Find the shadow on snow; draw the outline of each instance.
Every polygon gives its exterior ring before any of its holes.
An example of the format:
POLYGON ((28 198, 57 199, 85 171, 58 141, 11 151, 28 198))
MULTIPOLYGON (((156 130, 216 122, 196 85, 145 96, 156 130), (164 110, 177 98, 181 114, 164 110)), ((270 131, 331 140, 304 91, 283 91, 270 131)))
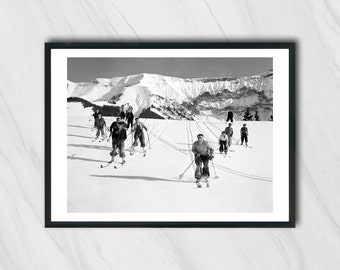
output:
POLYGON ((78 128, 91 129, 95 127, 91 126, 87 126, 73 125, 66 125, 69 127, 74 127, 78 128))
POLYGON ((111 151, 113 149, 110 147, 96 145, 92 145, 78 144, 68 144, 68 146, 75 147, 85 148, 99 150, 111 151))
POLYGON ((84 136, 71 134, 67 134, 67 136, 75 137, 84 138, 90 139, 94 139, 94 137, 84 136))
POLYGON ((113 178, 122 179, 137 180, 154 181, 159 181, 172 182, 189 183, 193 183, 190 181, 186 181, 174 179, 173 180, 169 179, 160 178, 156 177, 142 176, 126 176, 108 175, 91 175, 89 176, 104 178, 113 178))
POLYGON ((71 156, 67 156, 67 159, 72 160, 80 160, 84 161, 97 162, 107 162, 106 160, 102 160, 90 159, 79 157, 71 156))

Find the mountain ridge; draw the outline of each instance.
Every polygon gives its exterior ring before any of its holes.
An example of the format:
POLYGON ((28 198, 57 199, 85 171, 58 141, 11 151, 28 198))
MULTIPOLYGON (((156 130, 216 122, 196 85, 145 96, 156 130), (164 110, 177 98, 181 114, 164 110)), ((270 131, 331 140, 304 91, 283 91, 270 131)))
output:
MULTIPOLYGON (((265 105, 272 108, 273 84, 273 71, 271 70, 258 74, 249 76, 237 77, 227 77, 199 78, 185 79, 181 78, 148 73, 143 73, 131 75, 123 77, 114 77, 110 79, 104 78, 98 78, 91 82, 81 82, 77 83, 70 81, 67 82, 67 97, 78 97, 89 101, 93 103, 103 103, 112 104, 119 106, 129 103, 133 108, 134 114, 139 115, 145 110, 149 109, 170 119, 178 119, 179 116, 171 115, 182 104, 195 104, 200 106, 203 111, 208 108, 211 110, 209 102, 213 101, 214 115, 220 115, 226 107, 237 107, 237 110, 250 106, 261 105, 261 100, 265 100, 265 105), (169 115, 165 110, 172 111, 169 115)), ((185 119, 192 119, 196 115, 192 115, 185 119)))

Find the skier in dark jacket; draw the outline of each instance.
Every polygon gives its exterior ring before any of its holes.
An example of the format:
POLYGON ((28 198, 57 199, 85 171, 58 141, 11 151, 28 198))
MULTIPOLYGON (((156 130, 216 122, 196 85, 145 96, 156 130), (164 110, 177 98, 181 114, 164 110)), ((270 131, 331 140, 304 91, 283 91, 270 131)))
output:
POLYGON ((248 142, 248 127, 247 129, 246 124, 243 124, 243 126, 240 131, 241 135, 241 144, 242 146, 244 141, 245 143, 245 145, 248 146, 247 144, 248 142))
POLYGON ((147 129, 145 125, 139 121, 139 118, 136 118, 135 121, 135 123, 132 128, 132 132, 134 133, 134 140, 133 144, 131 148, 131 153, 133 153, 134 149, 137 145, 139 140, 144 153, 146 152, 144 148, 145 146, 145 137, 143 131, 144 128, 147 132, 147 129))
POLYGON ((113 132, 114 128, 117 128, 118 124, 119 121, 120 123, 121 119, 120 117, 117 117, 116 121, 112 122, 112 123, 109 129, 110 134, 109 137, 111 137, 113 132))
POLYGON ((126 116, 125 111, 124 105, 121 105, 121 108, 120 117, 123 121, 124 120, 126 116))
POLYGON ((232 123, 229 123, 225 130, 226 135, 227 133, 228 139, 228 146, 230 147, 231 145, 233 133, 232 123))
POLYGON ((114 157, 118 154, 117 151, 118 149, 119 155, 122 159, 122 164, 126 163, 125 162, 125 157, 124 146, 125 146, 124 142, 126 139, 127 138, 126 131, 124 128, 124 122, 122 121, 116 122, 116 125, 113 126, 111 134, 112 138, 112 150, 110 153, 110 154, 112 158, 110 162, 112 162, 114 161, 114 157))
POLYGON ((131 130, 133 126, 133 122, 134 116, 132 112, 132 108, 131 110, 130 108, 126 114, 127 124, 127 128, 128 130, 131 126, 131 130))
POLYGON ((213 155, 214 151, 207 141, 204 140, 204 135, 202 134, 198 134, 197 136, 197 140, 192 146, 192 152, 194 153, 195 157, 196 170, 195 171, 196 185, 197 183, 198 188, 201 188, 201 180, 202 176, 204 178, 206 182, 206 186, 209 187, 209 182, 208 180, 210 176, 209 167, 209 160, 211 160, 215 157, 213 155), (202 167, 202 163, 203 165, 203 170, 202 167))
POLYGON ((106 123, 104 119, 103 119, 101 114, 99 112, 97 119, 95 121, 95 128, 97 128, 96 137, 97 140, 100 134, 101 134, 103 139, 105 139, 106 135, 105 131, 106 129, 106 123))
POLYGON ((227 123, 230 119, 231 122, 233 122, 233 116, 234 116, 232 111, 229 110, 227 115, 227 119, 226 121, 227 123))
POLYGON ((98 117, 98 116, 100 113, 99 109, 97 109, 92 115, 94 118, 94 126, 96 129, 95 122, 98 117))

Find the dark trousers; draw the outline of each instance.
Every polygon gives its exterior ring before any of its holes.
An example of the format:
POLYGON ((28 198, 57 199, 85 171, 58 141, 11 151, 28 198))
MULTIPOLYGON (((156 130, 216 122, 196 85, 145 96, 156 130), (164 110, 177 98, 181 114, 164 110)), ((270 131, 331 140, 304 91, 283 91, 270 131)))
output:
POLYGON ((230 120, 232 123, 233 121, 233 116, 227 116, 227 118, 226 122, 228 122, 230 120))
POLYGON ((209 164, 209 159, 207 155, 201 155, 196 157, 195 158, 196 169, 195 172, 195 178, 199 181, 202 177, 207 178, 210 176, 208 164, 209 164), (203 167, 202 169, 202 165, 203 163, 203 167))
POLYGON ((117 155, 117 148, 119 152, 119 156, 122 158, 126 157, 125 156, 124 145, 124 141, 119 141, 113 140, 112 142, 112 146, 113 150, 110 153, 111 156, 113 157, 117 155))
POLYGON ((219 145, 219 151, 222 153, 223 152, 227 153, 228 150, 227 141, 224 141, 220 140, 219 143, 220 147, 219 145))
POLYGON ((127 118, 127 129, 131 128, 129 127, 131 126, 132 128, 133 124, 133 118, 127 118))
POLYGON ((96 137, 99 137, 101 133, 102 138, 103 137, 105 136, 105 132, 103 127, 101 128, 97 128, 96 137))
POLYGON ((122 111, 120 114, 120 117, 123 121, 125 118, 125 112, 122 111))
POLYGON ((248 141, 248 135, 246 133, 242 133, 241 136, 241 144, 243 144, 244 140, 247 145, 248 141))
POLYGON ((145 140, 144 133, 142 132, 139 134, 135 134, 134 137, 133 147, 134 147, 138 145, 138 140, 140 141, 141 145, 141 147, 145 147, 145 140))

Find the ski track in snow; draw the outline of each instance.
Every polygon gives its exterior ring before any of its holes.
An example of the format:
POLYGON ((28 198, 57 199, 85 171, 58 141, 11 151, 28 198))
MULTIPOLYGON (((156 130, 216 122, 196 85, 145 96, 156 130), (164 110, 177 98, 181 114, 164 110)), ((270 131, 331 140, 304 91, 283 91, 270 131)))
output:
MULTIPOLYGON (((215 167, 226 172, 246 178, 262 181, 272 182, 271 178, 259 176, 238 171, 233 170, 225 166, 218 164, 217 165, 215 161, 214 163, 215 167)), ((188 151, 192 164, 192 166, 195 170, 195 165, 193 162, 194 158, 190 147, 193 143, 194 142, 192 132, 190 126, 191 121, 187 121, 186 124, 186 131, 188 142, 188 151)), ((158 140, 165 144, 174 150, 178 151, 185 155, 189 155, 186 153, 187 152, 180 149, 174 145, 170 143, 165 140, 160 136, 158 136, 158 140)), ((205 137, 207 137, 209 142, 214 142, 211 138, 198 123, 198 122, 195 121, 196 126, 200 133, 205 134, 206 134, 205 137)), ((203 123, 212 135, 216 137, 216 140, 218 140, 218 137, 209 127, 206 122, 203 122, 203 123)), ((215 152, 218 147, 215 142, 214 146, 215 152)))
MULTIPOLYGON (((126 159, 127 163, 117 171, 111 165, 103 168, 98 167, 108 158, 112 143, 106 141, 90 143, 95 132, 92 125, 88 125, 88 117, 71 115, 68 119, 68 133, 75 136, 68 136, 68 211, 75 212, 160 212, 236 212, 268 212, 272 211, 272 180, 254 173, 256 166, 261 167, 260 163, 256 164, 255 159, 262 154, 255 151, 247 152, 245 148, 236 149, 232 159, 226 159, 221 156, 215 156, 214 164, 220 179, 210 178, 210 189, 197 189, 194 177, 195 166, 193 153, 191 151, 192 144, 196 139, 197 133, 203 133, 209 141, 213 142, 215 148, 219 134, 219 128, 226 125, 222 122, 211 123, 207 121, 186 121, 142 119, 143 124, 147 125, 151 148, 145 158, 139 154, 140 146, 136 147, 135 155, 127 155, 126 159), (240 158, 251 158, 249 167, 245 167, 239 162, 240 158), (191 164, 182 179, 177 178, 191 164), (242 171, 243 167, 251 171, 242 171)), ((126 152, 133 135, 129 134, 126 143, 126 152)), ((146 133, 146 148, 150 147, 148 137, 146 133)), ((107 124, 114 120, 106 117, 107 124)), ((257 128, 253 127, 254 133, 258 133, 257 128)))
MULTIPOLYGON (((225 166, 222 166, 215 163, 215 166, 220 169, 233 174, 241 176, 252 179, 256 180, 272 182, 272 179, 267 177, 263 177, 251 174, 246 173, 233 170, 225 166)), ((218 136, 214 133, 213 132, 209 127, 206 122, 203 122, 203 123, 206 127, 216 138, 218 141, 218 136)), ((235 131, 234 132, 235 134, 235 131)))

